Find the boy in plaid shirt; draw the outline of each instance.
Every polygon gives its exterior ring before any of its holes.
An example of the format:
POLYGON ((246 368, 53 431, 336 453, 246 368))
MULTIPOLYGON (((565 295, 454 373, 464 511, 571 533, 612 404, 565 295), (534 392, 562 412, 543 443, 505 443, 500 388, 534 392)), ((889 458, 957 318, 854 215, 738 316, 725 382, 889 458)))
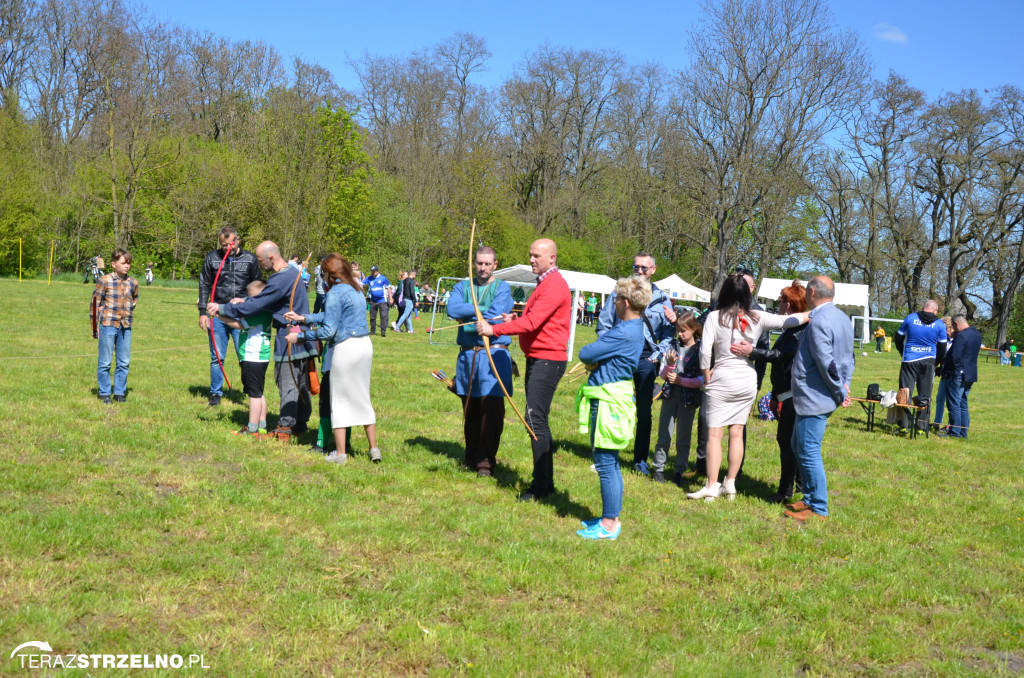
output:
POLYGON ((93 294, 91 306, 92 336, 99 340, 97 377, 99 399, 106 404, 111 404, 111 390, 110 367, 112 359, 116 353, 113 388, 113 401, 125 402, 130 359, 131 331, 133 312, 138 300, 139 283, 128 275, 132 259, 130 253, 121 248, 115 250, 111 256, 113 272, 102 276, 96 286, 93 294))

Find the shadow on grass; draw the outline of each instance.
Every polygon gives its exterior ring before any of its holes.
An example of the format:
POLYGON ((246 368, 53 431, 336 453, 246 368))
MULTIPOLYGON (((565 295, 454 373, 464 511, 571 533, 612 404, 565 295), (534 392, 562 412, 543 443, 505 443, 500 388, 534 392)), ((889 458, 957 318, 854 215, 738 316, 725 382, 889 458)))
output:
POLYGON ((554 447, 558 450, 565 450, 575 455, 579 458, 592 461, 593 459, 593 453, 590 445, 569 439, 554 440, 554 447))
MULTIPOLYGON (((420 446, 439 456, 447 457, 455 461, 460 468, 470 472, 464 465, 464 446, 460 443, 435 440, 419 436, 405 440, 407 446, 420 446)), ((586 507, 571 500, 567 491, 557 491, 541 499, 537 499, 537 503, 552 507, 560 517, 572 516, 582 520, 593 516, 594 512, 586 507)), ((498 461, 491 473, 497 487, 509 490, 518 497, 529 485, 529 480, 525 478, 516 470, 498 461)))
MULTIPOLYGON (((222 397, 223 400, 227 400, 232 403, 237 405, 248 404, 245 394, 238 390, 225 388, 222 397)), ((188 389, 189 394, 197 398, 208 399, 210 387, 206 385, 190 385, 188 389)))

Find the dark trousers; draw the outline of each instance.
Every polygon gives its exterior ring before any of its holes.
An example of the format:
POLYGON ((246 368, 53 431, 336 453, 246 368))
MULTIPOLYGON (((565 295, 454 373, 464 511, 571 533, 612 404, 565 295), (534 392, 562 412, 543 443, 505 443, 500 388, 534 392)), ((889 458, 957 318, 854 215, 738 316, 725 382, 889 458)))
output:
POLYGON ((799 472, 798 463, 792 445, 792 439, 796 416, 793 399, 789 398, 781 403, 781 410, 779 415, 777 433, 776 438, 779 446, 781 471, 778 492, 786 498, 793 496, 794 484, 799 472))
POLYGON ((652 425, 652 405, 658 369, 658 363, 652 362, 646 358, 641 358, 634 374, 635 400, 637 421, 633 463, 647 462, 649 457, 652 425))
POLYGON ((876 352, 882 352, 884 340, 884 337, 880 337, 876 338, 876 352))
POLYGON ((385 300, 381 302, 371 302, 369 313, 370 332, 372 336, 376 331, 376 322, 377 316, 379 313, 381 328, 381 336, 385 336, 388 325, 388 304, 385 300))
POLYGON ((326 294, 315 293, 315 298, 314 305, 312 313, 318 313, 325 309, 325 302, 326 294))
POLYGON ((533 479, 529 491, 537 497, 554 491, 553 474, 553 462, 554 444, 548 421, 552 399, 558 384, 565 371, 567 361, 557 361, 527 358, 524 384, 526 401, 525 419, 538 438, 532 442, 534 464, 533 479))
MULTIPOLYGON (((935 359, 924 359, 912 362, 902 362, 899 377, 899 388, 910 388, 911 403, 916 390, 916 394, 931 399, 935 368, 935 359)), ((929 422, 929 416, 930 408, 919 411, 917 418, 917 430, 927 430, 929 422)))
POLYGON ((473 397, 461 396, 465 413, 464 430, 465 446, 465 464, 469 469, 479 471, 493 471, 504 425, 505 401, 503 396, 473 397))
POLYGON ((275 362, 274 378, 280 394, 280 414, 278 422, 278 428, 304 429, 310 417, 312 409, 306 358, 302 358, 294 361, 289 368, 289 362, 275 362))

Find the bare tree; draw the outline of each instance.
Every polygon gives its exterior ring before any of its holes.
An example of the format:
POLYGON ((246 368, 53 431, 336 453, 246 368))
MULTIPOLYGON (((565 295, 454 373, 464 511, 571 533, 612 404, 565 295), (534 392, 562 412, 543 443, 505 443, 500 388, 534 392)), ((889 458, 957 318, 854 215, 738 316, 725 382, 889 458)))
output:
POLYGON ((701 24, 690 36, 691 65, 678 76, 673 112, 682 134, 690 139, 700 180, 691 187, 696 201, 707 206, 708 216, 714 227, 713 289, 716 294, 730 267, 729 255, 737 230, 751 219, 773 184, 763 176, 784 175, 793 167, 805 163, 811 151, 852 111, 862 93, 868 66, 862 45, 852 33, 835 30, 827 5, 822 0, 726 0, 706 6, 701 24))
POLYGON ((8 108, 18 101, 19 95, 24 91, 26 74, 39 29, 37 15, 37 8, 31 0, 0 0, 0 108, 8 108))

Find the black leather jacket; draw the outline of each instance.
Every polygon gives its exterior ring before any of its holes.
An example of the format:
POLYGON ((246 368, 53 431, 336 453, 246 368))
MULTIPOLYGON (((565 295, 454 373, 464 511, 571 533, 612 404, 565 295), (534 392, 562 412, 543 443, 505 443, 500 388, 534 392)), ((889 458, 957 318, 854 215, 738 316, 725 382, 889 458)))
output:
POLYGON ((754 348, 749 358, 761 360, 772 365, 770 378, 773 394, 777 396, 782 393, 791 390, 791 376, 793 360, 798 349, 799 337, 807 325, 802 325, 784 330, 771 349, 754 348))
MULTIPOLYGON (((219 304, 225 304, 235 297, 247 298, 246 286, 253 281, 262 279, 257 257, 252 253, 243 249, 236 254, 229 257, 225 263, 217 280, 216 297, 212 301, 219 304)), ((210 291, 224 255, 223 250, 218 249, 207 254, 200 272, 198 308, 200 316, 207 316, 206 307, 210 299, 210 291)))

